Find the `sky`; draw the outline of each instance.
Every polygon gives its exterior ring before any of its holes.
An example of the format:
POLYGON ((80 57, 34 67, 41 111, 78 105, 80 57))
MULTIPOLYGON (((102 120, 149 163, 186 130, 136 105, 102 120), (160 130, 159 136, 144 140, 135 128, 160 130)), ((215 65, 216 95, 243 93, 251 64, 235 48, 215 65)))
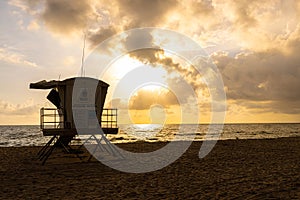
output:
MULTIPOLYGON (((231 0, 187 0, 183 1, 175 0, 84 0, 80 1, 68 0, 0 0, 0 92, 0 124, 39 124, 39 108, 52 106, 45 97, 49 91, 29 89, 29 83, 43 80, 64 79, 80 75, 84 34, 86 38, 85 55, 89 55, 98 44, 114 35, 136 28, 155 27, 172 30, 191 38, 203 48, 221 74, 226 94, 226 114, 225 123, 255 123, 300 122, 300 2, 296 0, 267 0, 263 1, 231 0)), ((194 103, 201 110, 199 122, 209 123, 212 115, 210 105, 211 97, 203 81, 184 60, 161 50, 145 50, 124 55, 114 62, 103 79, 111 85, 106 102, 108 106, 117 107, 120 111, 120 123, 181 123, 182 112, 188 113, 190 119, 182 123, 187 123, 199 118, 199 113, 194 113, 193 107, 194 103), (139 77, 131 77, 127 74, 135 69, 138 74, 141 65, 146 76, 161 81, 163 85, 147 84, 134 89, 130 85, 139 77), (198 96, 198 102, 192 101, 181 82, 183 78, 198 96), (185 100, 180 103, 178 99, 178 92, 185 100)), ((159 41, 159 36, 151 35, 135 35, 131 34, 117 43, 111 44, 106 48, 117 52, 120 48, 127 48, 135 43, 146 41, 152 43, 159 41)))

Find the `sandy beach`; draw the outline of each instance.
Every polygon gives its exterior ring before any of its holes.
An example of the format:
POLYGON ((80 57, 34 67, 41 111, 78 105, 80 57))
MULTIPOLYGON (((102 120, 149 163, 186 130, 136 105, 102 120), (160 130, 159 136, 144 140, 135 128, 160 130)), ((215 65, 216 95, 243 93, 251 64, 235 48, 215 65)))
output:
MULTIPOLYGON (((110 168, 96 161, 83 162, 74 155, 61 153, 59 150, 55 151, 44 166, 36 159, 36 155, 41 147, 13 147, 0 148, 1 164, 0 199, 300 199, 300 166, 300 137, 295 138, 268 139, 258 140, 235 140, 219 141, 211 153, 203 159, 197 158, 201 142, 194 142, 187 152, 179 160, 160 170, 142 174, 132 174, 120 172, 110 168)), ((148 151, 162 147, 164 143, 134 143, 132 144, 118 144, 122 148, 133 151, 148 151)))

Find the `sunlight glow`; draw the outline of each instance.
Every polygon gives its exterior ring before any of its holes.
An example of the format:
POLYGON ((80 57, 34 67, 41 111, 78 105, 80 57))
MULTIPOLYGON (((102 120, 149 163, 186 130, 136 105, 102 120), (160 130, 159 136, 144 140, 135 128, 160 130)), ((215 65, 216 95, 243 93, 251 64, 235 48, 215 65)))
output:
POLYGON ((163 88, 161 86, 154 84, 150 84, 145 86, 141 89, 152 92, 157 91, 159 91, 163 88))

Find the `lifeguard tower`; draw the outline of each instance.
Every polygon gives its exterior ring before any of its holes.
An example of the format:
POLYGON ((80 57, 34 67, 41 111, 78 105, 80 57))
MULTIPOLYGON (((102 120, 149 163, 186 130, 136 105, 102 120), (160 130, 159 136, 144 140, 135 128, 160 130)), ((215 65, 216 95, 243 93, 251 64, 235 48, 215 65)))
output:
POLYGON ((68 153, 72 150, 69 144, 78 134, 78 130, 85 128, 89 128, 85 134, 91 136, 86 141, 94 138, 100 146, 102 141, 109 147, 111 152, 114 152, 113 146, 110 143, 105 134, 118 134, 117 117, 117 109, 111 109, 103 108, 107 92, 109 85, 101 80, 85 77, 74 77, 76 78, 71 78, 61 81, 58 80, 46 81, 45 80, 30 84, 30 89, 50 89, 50 93, 46 97, 56 108, 40 108, 40 126, 44 136, 52 136, 46 145, 38 153, 39 158, 44 164, 53 151, 57 147, 63 147, 68 153), (91 131, 90 126, 95 126, 95 118, 97 125, 104 131, 100 133, 101 138, 97 139, 95 135, 97 133, 91 131), (80 81, 80 88, 74 89, 76 82, 80 81), (96 117, 89 117, 95 114, 96 112, 96 117), (78 116, 76 121, 73 116, 78 116), (95 87, 91 90, 91 85, 95 87), (81 108, 78 110, 73 107, 81 108), (85 109, 88 105, 89 109, 85 109))

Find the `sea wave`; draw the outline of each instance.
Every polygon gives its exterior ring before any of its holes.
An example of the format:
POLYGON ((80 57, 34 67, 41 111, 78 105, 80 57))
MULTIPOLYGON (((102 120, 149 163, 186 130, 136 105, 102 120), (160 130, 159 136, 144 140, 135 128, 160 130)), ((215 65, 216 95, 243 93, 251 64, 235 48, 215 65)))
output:
MULTIPOLYGON (((182 125, 174 124, 176 125, 153 125, 119 125, 119 133, 116 135, 109 135, 107 136, 110 141, 114 143, 124 143, 142 141, 152 142, 169 141, 173 140, 176 134, 176 140, 190 140, 191 136, 195 136, 193 140, 200 141, 204 141, 208 129, 208 125, 194 125, 190 124, 182 125), (191 130, 196 130, 195 132, 191 132, 191 130)), ((218 139, 222 140, 235 139, 261 139, 268 138, 291 137, 296 137, 300 136, 299 129, 300 131, 300 124, 225 124, 223 130, 218 139)), ((37 146, 41 146, 47 143, 50 137, 43 137, 42 133, 39 126, 0 126, 0 147, 37 146)))

